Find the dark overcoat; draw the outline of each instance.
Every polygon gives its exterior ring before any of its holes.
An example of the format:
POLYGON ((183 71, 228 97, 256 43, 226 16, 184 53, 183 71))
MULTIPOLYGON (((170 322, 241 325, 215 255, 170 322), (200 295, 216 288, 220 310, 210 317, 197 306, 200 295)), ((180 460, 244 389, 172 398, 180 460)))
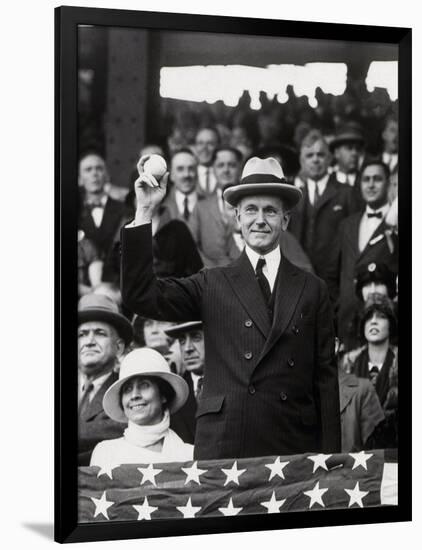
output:
POLYGON ((318 278, 299 269, 282 257, 275 289, 274 317, 272 323, 253 269, 245 252, 232 265, 204 270, 187 278, 157 279, 153 271, 151 224, 147 224, 132 228, 125 228, 122 233, 122 297, 126 306, 134 312, 147 317, 179 322, 201 319, 203 323, 206 359, 202 396, 198 407, 194 457, 200 459, 281 455, 309 452, 339 452, 341 445, 337 368, 334 356, 334 333, 332 315, 326 285, 318 278))
POLYGON ((105 392, 114 382, 118 380, 118 375, 113 372, 104 382, 98 390, 82 416, 78 420, 78 466, 89 466, 91 455, 96 444, 104 440, 112 439, 122 437, 123 432, 127 425, 122 423, 117 422, 108 417, 104 411, 102 403, 105 392))
POLYGON ((299 203, 292 211, 289 229, 300 243, 311 262, 316 274, 327 283, 331 298, 334 302, 336 298, 336 289, 335 282, 338 276, 338 267, 334 253, 333 243, 341 222, 358 209, 358 202, 352 187, 341 184, 336 180, 335 174, 331 174, 324 191, 313 207, 309 203, 308 191, 306 184, 302 190, 303 196, 299 203))

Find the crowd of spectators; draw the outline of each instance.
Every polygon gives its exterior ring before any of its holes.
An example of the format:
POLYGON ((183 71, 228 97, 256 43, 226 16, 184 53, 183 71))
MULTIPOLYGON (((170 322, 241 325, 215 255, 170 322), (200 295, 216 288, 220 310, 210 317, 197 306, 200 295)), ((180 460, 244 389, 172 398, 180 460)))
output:
MULTIPOLYGON (((397 363, 398 247, 397 196, 398 178, 398 135, 397 102, 391 102, 386 91, 377 89, 370 94, 363 83, 355 83, 340 97, 316 91, 318 106, 311 109, 306 97, 296 97, 291 88, 287 90, 289 99, 284 105, 261 94, 261 109, 253 112, 247 92, 231 110, 219 102, 212 106, 167 100, 162 104, 161 142, 144 144, 139 155, 158 153, 166 158, 170 174, 168 193, 152 220, 154 267, 159 277, 186 277, 204 268, 226 265, 241 255, 244 245, 233 208, 221 197, 224 189, 239 182, 244 162, 252 156, 277 158, 289 183, 302 189, 303 198, 291 213, 290 227, 280 240, 281 251, 291 262, 323 279, 328 287, 336 323, 343 452, 379 447, 397 447, 398 368, 397 363)), ((126 417, 116 422, 116 414, 106 415, 101 402, 109 387, 118 383, 119 364, 139 348, 156 349, 167 361, 169 372, 184 380, 183 390, 174 381, 176 396, 188 390, 187 402, 166 420, 166 427, 188 444, 194 444, 195 412, 200 395, 203 368, 206 361, 201 325, 196 319, 184 326, 138 317, 122 305, 119 286, 120 229, 132 221, 135 210, 133 186, 129 184, 126 193, 117 192, 107 174, 107 159, 96 150, 86 150, 79 160, 80 204, 78 230, 79 309, 80 397, 80 465, 89 464, 91 452, 100 441, 122 436, 126 417), (107 340, 108 354, 95 353, 97 339, 107 340)), ((128 182, 133 183, 137 176, 135 167, 127 166, 128 182)), ((132 425, 127 437, 141 437, 132 425)), ((155 377, 162 378, 165 369, 161 364, 155 377)))

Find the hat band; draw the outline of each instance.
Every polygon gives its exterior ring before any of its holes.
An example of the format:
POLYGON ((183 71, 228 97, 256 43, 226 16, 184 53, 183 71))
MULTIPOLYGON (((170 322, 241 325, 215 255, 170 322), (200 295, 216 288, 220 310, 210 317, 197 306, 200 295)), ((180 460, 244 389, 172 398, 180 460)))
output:
POLYGON ((260 183, 287 183, 287 181, 284 177, 280 178, 272 174, 253 174, 245 177, 241 179, 241 184, 260 183))

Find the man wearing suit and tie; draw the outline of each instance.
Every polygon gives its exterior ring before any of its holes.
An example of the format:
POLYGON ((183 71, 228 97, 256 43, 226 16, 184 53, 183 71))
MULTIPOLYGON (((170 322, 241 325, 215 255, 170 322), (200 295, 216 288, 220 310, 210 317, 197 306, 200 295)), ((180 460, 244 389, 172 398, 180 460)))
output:
POLYGON ((95 153, 88 153, 81 157, 79 164, 79 184, 83 189, 84 194, 78 222, 79 229, 83 230, 86 237, 94 243, 100 255, 100 259, 104 260, 112 245, 115 234, 122 221, 124 213, 124 204, 109 197, 106 191, 105 186, 108 180, 107 169, 103 158, 99 155, 95 153))
POLYGON ((262 159, 254 157, 245 164, 240 183, 224 190, 224 199, 236 207, 238 219, 246 245, 238 260, 226 267, 206 269, 185 279, 157 279, 153 271, 151 213, 166 193, 167 174, 159 181, 144 173, 136 184, 138 207, 133 223, 122 231, 122 295, 126 306, 133 311, 146 316, 181 322, 199 318, 203 321, 206 359, 201 399, 198 405, 194 455, 196 459, 209 459, 290 454, 308 452, 339 452, 341 444, 338 384, 335 356, 333 319, 326 285, 318 278, 294 266, 281 255, 279 244, 280 233, 287 228, 291 209, 301 197, 301 191, 286 182, 280 165, 274 158, 262 159))
POLYGON ((201 194, 205 196, 213 195, 217 187, 217 180, 213 168, 214 153, 220 142, 220 137, 216 128, 210 127, 204 127, 199 129, 195 137, 195 144, 194 148, 198 161, 198 184, 201 194))
POLYGON ((361 191, 365 206, 363 211, 354 214, 343 221, 340 227, 334 248, 340 268, 338 311, 338 334, 346 350, 352 346, 355 341, 356 335, 352 334, 353 328, 353 319, 359 303, 355 293, 355 278, 357 274, 365 265, 382 263, 386 265, 395 276, 398 271, 398 241, 397 236, 385 219, 391 206, 388 201, 389 173, 388 167, 380 161, 374 160, 366 163, 362 168, 360 179, 361 183, 361 191))
POLYGON ((316 130, 311 130, 302 141, 300 154, 301 170, 302 177, 299 181, 297 177, 295 185, 302 189, 303 195, 297 206, 293 211, 289 229, 300 243, 311 262, 316 274, 327 283, 331 299, 335 302, 337 287, 336 281, 338 276, 336 258, 333 253, 333 241, 342 220, 357 210, 358 206, 355 200, 353 190, 350 186, 341 184, 336 180, 336 176, 328 173, 330 158, 328 146, 322 134, 316 130))
POLYGON ((182 359, 183 377, 187 383, 189 388, 189 394, 186 402, 183 407, 171 416, 171 428, 187 443, 194 444, 194 440, 196 425, 196 418, 197 406, 202 392, 204 369, 205 355, 203 330, 201 321, 193 321, 172 326, 164 331, 170 337, 178 340, 180 347, 182 359))
POLYGON ((125 426, 112 420, 105 414, 102 404, 103 397, 106 391, 118 378, 115 368, 125 349, 132 339, 133 333, 132 326, 126 318, 119 313, 117 305, 108 296, 93 294, 87 294, 80 299, 78 306, 78 350, 79 372, 78 439, 78 466, 89 466, 91 453, 98 442, 107 439, 113 439, 121 436, 125 426))
POLYGON ((237 184, 240 176, 242 157, 240 152, 230 147, 221 147, 215 151, 213 166, 218 186, 213 194, 198 202, 190 218, 189 224, 192 234, 197 245, 204 263, 205 267, 213 267, 225 265, 239 256, 239 252, 232 235, 232 215, 227 211, 225 202, 223 198, 223 192, 226 187, 237 184))
POLYGON ((198 163, 194 154, 187 148, 181 149, 173 154, 170 163, 170 177, 173 185, 163 203, 165 206, 171 219, 178 219, 183 221, 189 226, 190 217, 197 203, 200 198, 198 192, 198 163))

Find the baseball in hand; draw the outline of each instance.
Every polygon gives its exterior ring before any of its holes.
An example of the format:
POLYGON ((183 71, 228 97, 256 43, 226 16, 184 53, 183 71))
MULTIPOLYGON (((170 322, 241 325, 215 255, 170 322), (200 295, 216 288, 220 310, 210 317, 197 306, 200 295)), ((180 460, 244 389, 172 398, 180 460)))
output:
POLYGON ((167 169, 167 165, 165 159, 161 156, 157 154, 152 154, 148 160, 147 160, 143 166, 144 173, 151 175, 157 179, 159 179, 166 173, 167 169))

